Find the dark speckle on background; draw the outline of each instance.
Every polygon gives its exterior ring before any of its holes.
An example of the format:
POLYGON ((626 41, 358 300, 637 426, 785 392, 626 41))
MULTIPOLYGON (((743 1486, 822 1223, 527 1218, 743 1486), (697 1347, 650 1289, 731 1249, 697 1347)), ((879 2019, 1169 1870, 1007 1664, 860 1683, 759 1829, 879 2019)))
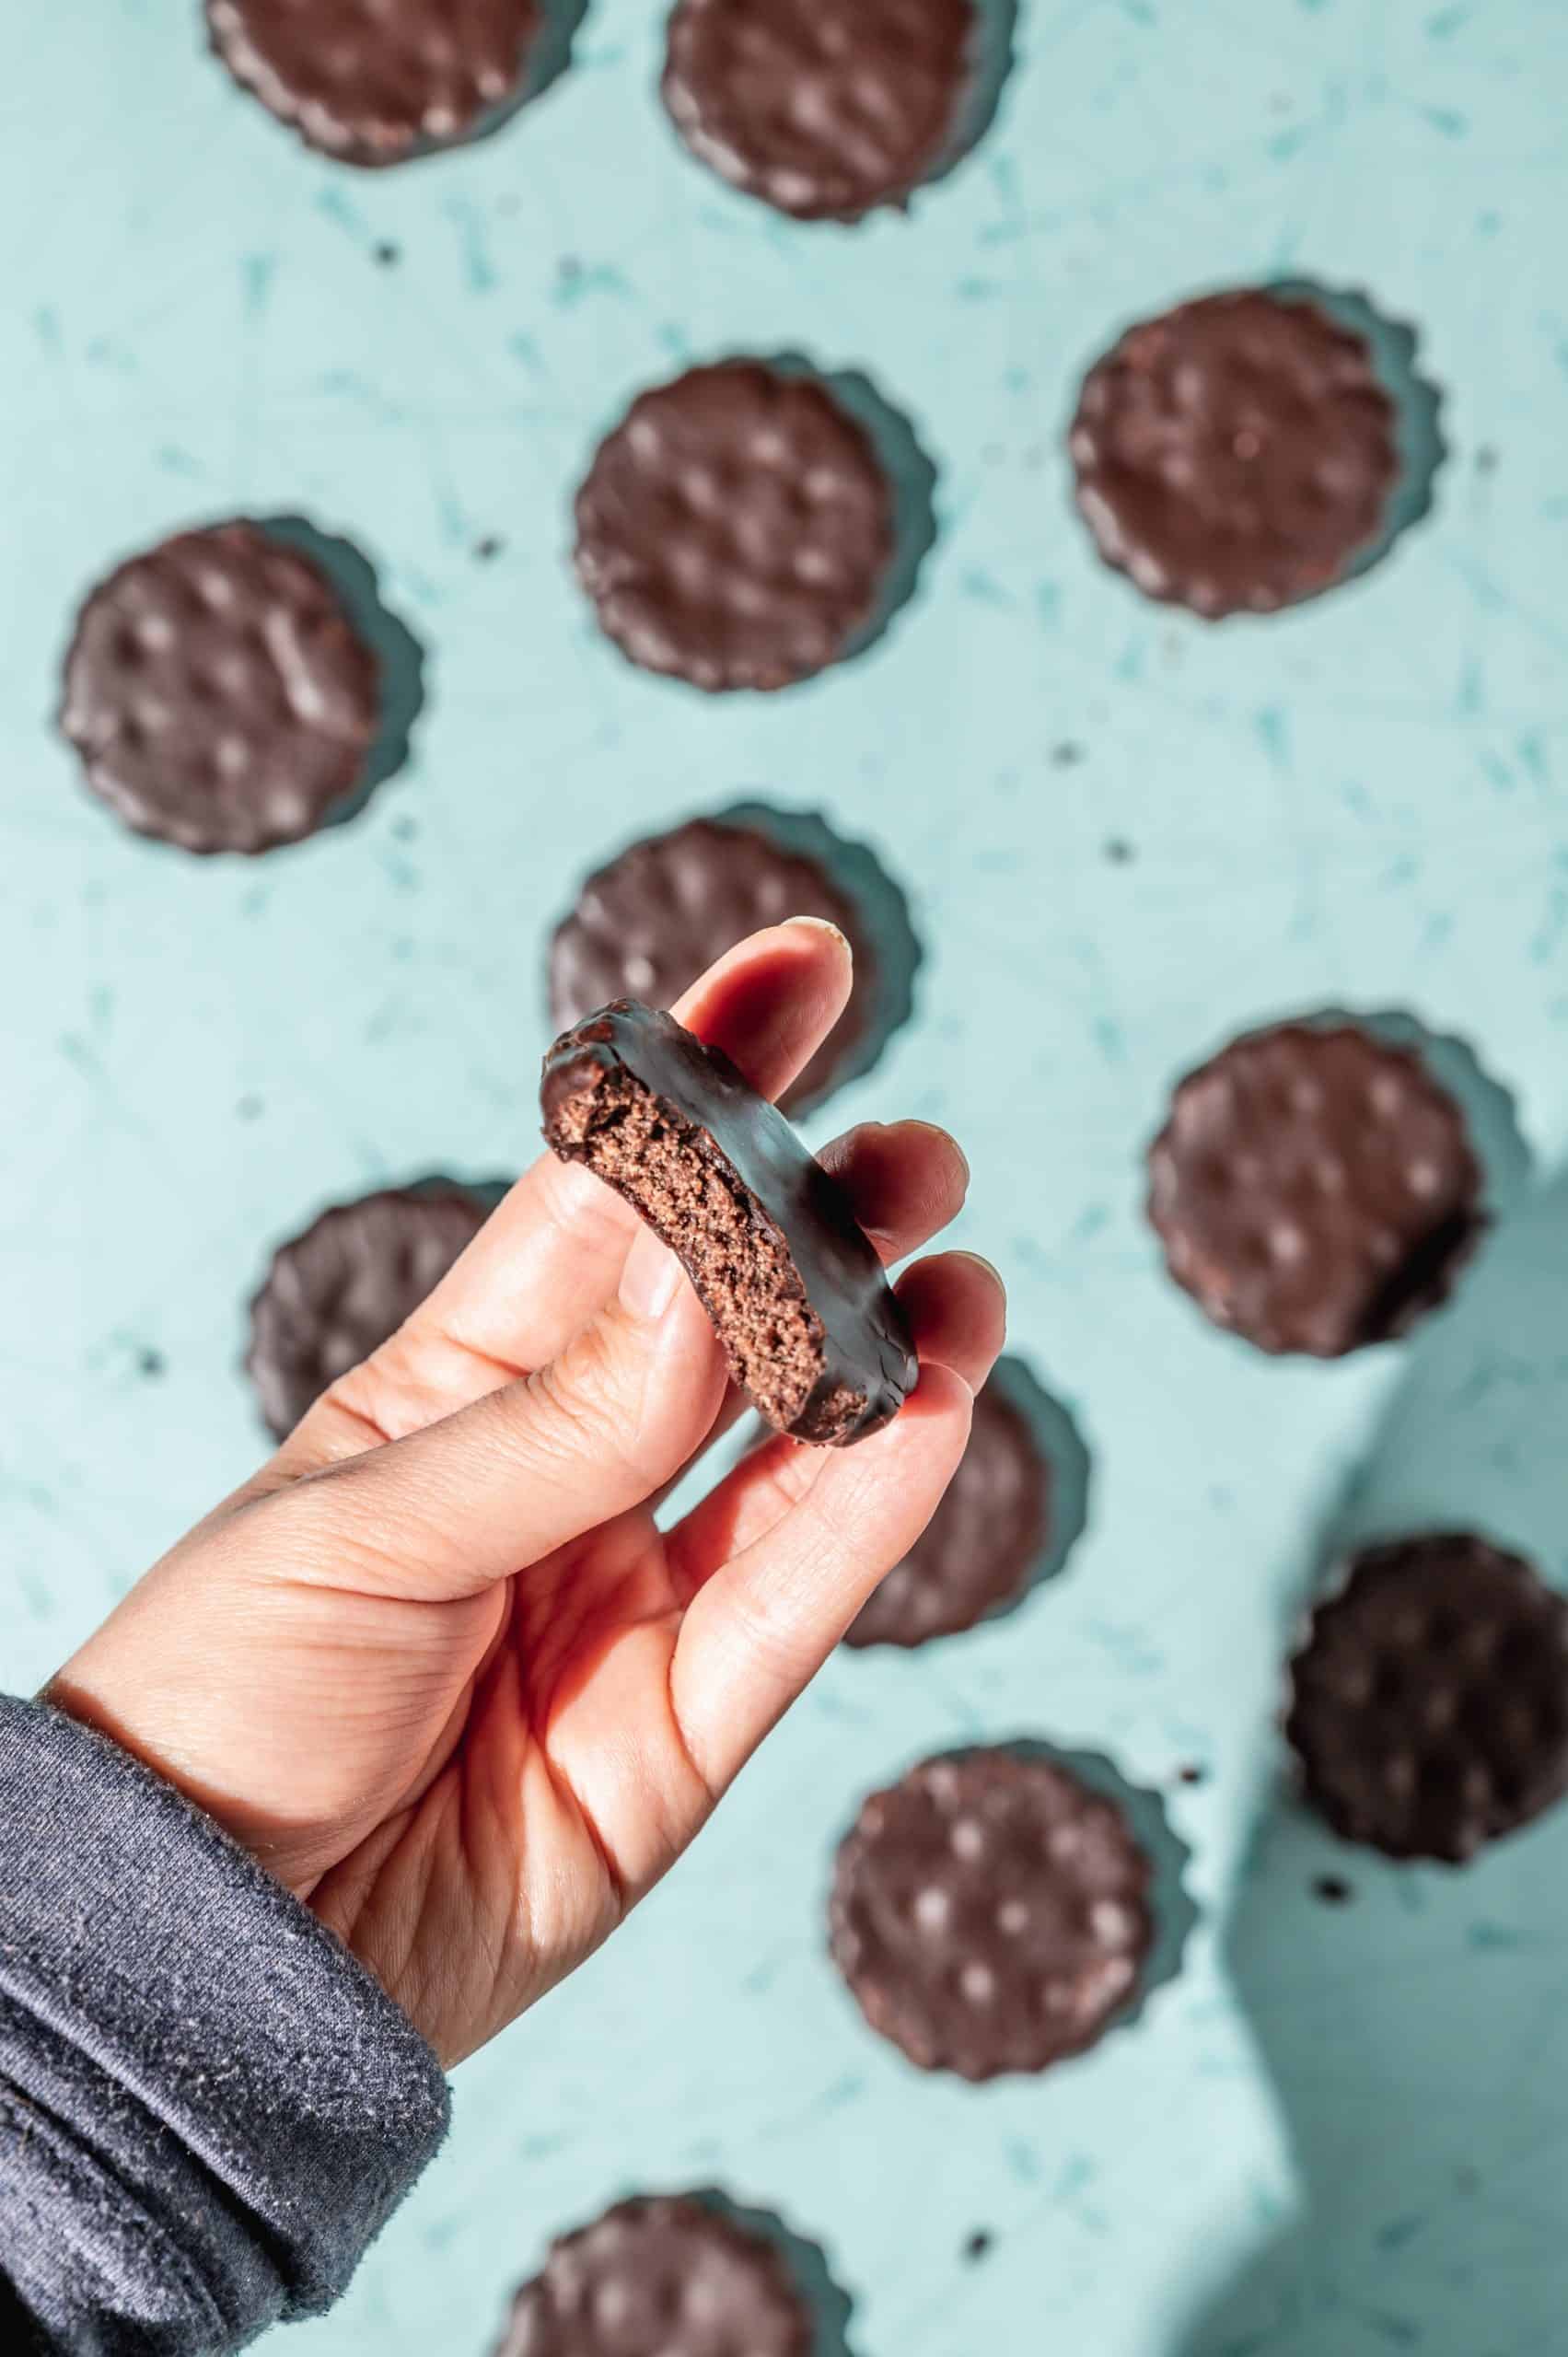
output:
POLYGON ((1313 1885, 1314 1895, 1327 1904, 1336 1906, 1348 1904, 1354 1897, 1353 1887, 1349 1881, 1338 1875, 1325 1875, 1316 1878, 1313 1885))

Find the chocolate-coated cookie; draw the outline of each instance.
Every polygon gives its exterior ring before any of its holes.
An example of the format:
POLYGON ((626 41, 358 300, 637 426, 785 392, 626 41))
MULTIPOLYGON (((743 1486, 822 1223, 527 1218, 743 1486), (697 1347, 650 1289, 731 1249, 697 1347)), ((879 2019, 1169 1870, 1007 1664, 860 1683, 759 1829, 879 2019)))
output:
POLYGON ((1093 2044, 1132 1995, 1152 1940, 1148 1863, 1118 1808, 1051 1759, 995 1748, 930 1759, 866 1801, 838 1854, 830 1908, 830 1952, 868 2022, 922 2068, 949 2070, 975 2082, 1010 2072, 1037 2072, 1093 2044))
POLYGON ((61 727, 81 758, 87 784, 133 829, 197 853, 260 853, 310 834, 362 783, 379 718, 379 668, 319 564, 251 522, 234 521, 179 535, 130 560, 89 593, 79 613, 64 668, 61 727))
POLYGON ((868 1436, 894 1416, 918 1375, 907 1326, 874 1248, 857 1225, 842 1190, 808 1153, 781 1112, 751 1087, 728 1057, 698 1040, 662 1011, 622 1000, 561 1036, 546 1056, 540 1091, 546 1140, 561 1158, 582 1163, 622 1196, 679 1259, 714 1323, 736 1381, 774 1428, 819 1446, 845 1446, 868 1436))
POLYGON ((733 360, 697 368, 643 394, 600 446, 576 498, 576 568, 606 633, 634 663, 709 691, 780 689, 842 658, 871 622, 895 552, 892 490, 869 435, 820 380, 751 360, 733 360))
POLYGON ((342 161, 367 167, 390 165, 459 142, 482 129, 521 96, 541 21, 540 0, 205 0, 212 46, 238 82, 312 146, 342 161))
POLYGON ((733 185, 798 218, 855 219, 876 205, 901 201, 950 154, 974 75, 972 0, 678 0, 670 17, 662 92, 667 110, 691 151, 733 185))
POLYGON ((1469 1532, 1425 1533, 1368 1547, 1353 1558, 1342 1588, 1314 1612, 1305 1645, 1291 1665, 1287 1736, 1299 1759, 1306 1795, 1341 1835, 1400 1857, 1463 1863, 1486 1842, 1525 1825, 1568 1791, 1568 1600, 1546 1587, 1528 1562, 1469 1532))
POLYGON ((284 1439, 322 1391, 388 1340, 424 1300, 482 1226, 489 1207, 476 1192, 446 1185, 379 1191, 325 1211, 304 1231, 279 1247, 250 1307, 250 1339, 246 1362, 266 1422, 275 1437, 284 1439))
POLYGON ((667 1008, 712 962, 750 934, 796 915, 818 916, 836 925, 850 941, 854 961, 851 999, 838 1025, 780 1103, 791 1109, 822 1098, 854 1058, 872 1027, 879 983, 877 952, 856 905, 815 857, 785 848, 755 826, 703 819, 633 843, 584 881, 575 908, 557 927, 550 948, 549 982, 553 1023, 562 1028, 617 997, 629 996, 667 1008))
POLYGON ((968 1449, 931 1522, 908 1556, 886 1575, 848 1631, 845 1643, 859 1647, 885 1644, 910 1647, 970 1628, 1019 1593, 1044 1550, 1049 1531, 1050 1474, 1026 1417, 993 1382, 977 1397, 968 1449))
POLYGON ((520 2288, 495 2357, 809 2357, 814 2334, 810 2312, 777 2249, 699 2199, 681 2196, 644 2197, 623 2200, 593 2223, 553 2242, 540 2274, 520 2288))
POLYGON ((1481 1232, 1482 1175, 1459 1107, 1414 1054, 1357 1026, 1287 1023, 1242 1036, 1178 1086, 1167 1124, 1151 1147, 1149 1211, 1173 1275, 1214 1320, 1265 1351, 1331 1357, 1398 1336, 1446 1296, 1481 1232))
POLYGON ((1379 535, 1400 473, 1395 410, 1365 338, 1311 302, 1248 289, 1204 297, 1131 328, 1086 375, 1069 439, 1078 504, 1103 556, 1153 598, 1180 603, 1206 618, 1283 608, 1333 586, 1379 535))

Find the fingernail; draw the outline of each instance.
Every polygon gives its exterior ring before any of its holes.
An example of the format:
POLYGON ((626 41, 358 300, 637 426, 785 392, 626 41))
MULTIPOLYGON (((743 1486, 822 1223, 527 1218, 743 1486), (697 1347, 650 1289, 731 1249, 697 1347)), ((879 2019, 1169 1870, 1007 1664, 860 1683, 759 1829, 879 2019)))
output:
POLYGON ((1000 1292, 1005 1293, 1005 1284, 1001 1273, 992 1262, 983 1256, 971 1250, 962 1249, 956 1251, 953 1257, 965 1260, 971 1262, 987 1273, 1000 1292))
POLYGON ((798 913, 784 921, 787 925, 806 928, 829 935, 840 943, 853 960, 853 950, 847 937, 839 926, 819 916, 798 913))
MULTIPOLYGON (((956 1138, 940 1124, 911 1117, 908 1125, 926 1132, 933 1136, 941 1139, 958 1158, 961 1167, 966 1190, 972 1176, 969 1159, 956 1138)), ((966 1257, 979 1259, 978 1255, 970 1254, 966 1257)))
POLYGON ((679 1260, 650 1229, 644 1229, 635 1237, 624 1266, 619 1290, 620 1303, 633 1317, 652 1322, 664 1315, 675 1298, 684 1273, 679 1260))

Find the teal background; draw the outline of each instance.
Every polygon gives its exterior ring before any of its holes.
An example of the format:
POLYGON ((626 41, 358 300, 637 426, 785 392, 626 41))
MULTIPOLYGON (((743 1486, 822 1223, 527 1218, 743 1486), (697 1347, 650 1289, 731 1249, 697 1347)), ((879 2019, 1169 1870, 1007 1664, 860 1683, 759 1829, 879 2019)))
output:
POLYGON ((1305 1585, 1345 1530, 1444 1515, 1481 1522, 1568 1573, 1563 1436, 1568 1411, 1568 296, 1562 289, 1568 12, 1551 0, 1423 6, 1375 0, 1025 0, 1016 65, 983 146, 912 211, 853 231, 793 227, 724 191, 679 151, 653 99, 660 8, 595 0, 566 78, 490 143, 377 179, 308 156, 204 58, 188 0, 58 0, 13 22, 0 109, 0 762, 6 1151, 0 1206, 0 1676, 25 1689, 259 1453, 239 1359, 243 1306, 272 1245, 327 1201, 439 1167, 489 1176, 530 1150, 542 938, 582 870, 630 835, 750 792, 829 813, 906 885, 926 950, 915 1018, 830 1120, 905 1110, 952 1123, 976 1172, 961 1235, 1009 1277, 1016 1345, 1075 1411, 1094 1461, 1089 1529, 1065 1573, 1007 1621, 913 1656, 836 1659, 683 1866, 603 1956, 458 2077, 456 2132, 335 2316, 294 2336, 300 2357, 480 2352, 548 2237, 629 2188, 716 2181, 821 2241, 865 2357, 1082 2351, 1091 2357, 1523 2357, 1563 2348, 1568 2286, 1568 1815, 1455 1875, 1378 1867, 1279 1809, 1272 1724, 1282 1652, 1305 1585), (1327 1004, 1403 1009, 1463 1041, 1513 1096, 1522 1144, 1501 1167, 1505 1217, 1456 1309, 1407 1347, 1330 1367, 1272 1364, 1210 1330, 1163 1277, 1139 1212, 1139 1154, 1175 1074, 1248 1022, 1327 1004), (1123 321, 1207 286, 1285 273, 1361 288, 1417 330, 1450 449, 1432 515, 1357 585, 1291 616, 1214 628, 1151 608, 1095 562, 1069 509, 1062 434, 1081 369, 1123 321), (821 1953, 830 1851, 864 1790, 943 1744, 1022 1731, 1109 1753, 1134 1782, 1165 1791, 1200 1917, 1179 1977, 1092 2056, 1040 2080, 976 2090, 916 2074, 863 2029, 821 1953), (596 435, 640 384, 737 346, 864 368, 912 420, 937 468, 938 536, 913 600, 865 657, 783 696, 709 702, 631 671, 597 635, 565 569, 569 498, 596 435), (193 519, 284 508, 355 540, 428 656, 412 761, 353 823, 254 864, 199 863, 132 839, 79 789, 48 720, 75 601, 114 558, 193 519), (1310 1895, 1325 1871, 1355 1886, 1338 1910, 1310 1895))

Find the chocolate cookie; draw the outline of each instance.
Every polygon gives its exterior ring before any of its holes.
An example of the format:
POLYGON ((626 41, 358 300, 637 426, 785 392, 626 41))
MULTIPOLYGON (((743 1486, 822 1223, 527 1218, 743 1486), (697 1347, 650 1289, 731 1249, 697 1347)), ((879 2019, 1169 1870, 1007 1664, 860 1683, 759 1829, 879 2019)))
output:
POLYGON ((869 434, 815 377, 789 375, 758 360, 734 360, 700 367, 643 395, 600 446, 576 499, 576 568, 606 633, 634 663, 709 691, 782 689, 839 660, 871 623, 896 552, 892 491, 869 434))
POLYGON ((850 939, 854 963, 851 999, 836 1028, 781 1102, 787 1109, 827 1095, 872 1030, 879 981, 877 955, 856 906, 816 859, 786 848, 752 826, 703 819, 634 843, 586 879, 574 910, 558 926, 551 943, 549 978, 552 1019, 559 1028, 623 994, 667 1007, 716 958, 753 932, 798 914, 818 916, 834 924, 850 939))
POLYGON ((593 2223, 553 2242, 540 2274, 519 2290, 495 2357, 809 2357, 814 2337, 810 2312, 775 2247, 697 2199, 657 2195, 623 2200, 593 2223))
POLYGON ((127 562, 90 593, 80 610, 65 666, 60 726, 81 758, 87 784, 133 829, 197 853, 259 853, 309 835, 362 782, 379 721, 379 673, 376 656, 356 633, 326 574, 308 557, 250 522, 235 521, 181 534, 127 562))
POLYGON ((1461 1110, 1414 1054, 1356 1026, 1289 1023, 1242 1036, 1178 1086, 1167 1125, 1151 1147, 1149 1211, 1173 1275, 1214 1321, 1268 1352, 1332 1356, 1398 1336, 1446 1297, 1485 1225, 1478 1207, 1483 1180, 1461 1110))
POLYGON ((1396 1856, 1463 1863, 1482 1845, 1526 1824, 1568 1792, 1568 1601, 1545 1586, 1528 1562, 1471 1533, 1422 1534, 1369 1547, 1353 1558, 1342 1590, 1314 1612, 1306 1643, 1292 1663, 1286 1734, 1300 1760, 1306 1795, 1341 1835, 1396 1856))
POLYGON ((212 46, 237 81, 313 147, 342 161, 369 167, 390 165, 459 142, 483 129, 521 97, 541 20, 540 0, 204 0, 212 46))
POLYGON ((1394 404, 1379 378, 1369 343, 1315 303, 1248 289, 1193 301, 1130 329, 1086 377, 1069 442, 1079 506, 1106 562, 1125 572, 1149 598, 1179 603, 1210 619, 1239 610, 1270 611, 1317 594, 1342 579, 1383 528, 1400 473, 1394 404))
POLYGON ((278 1248, 250 1307, 250 1339, 246 1364, 273 1437, 284 1439, 322 1391, 391 1336, 424 1300, 483 1224, 488 1208, 479 1195, 450 1185, 425 1189, 384 1190, 330 1209, 278 1248))
POLYGON ((820 1445, 846 1445, 869 1435, 896 1413, 918 1372, 907 1328, 874 1248, 854 1221, 842 1191, 807 1151, 781 1113, 750 1087, 726 1055, 705 1046, 662 1012, 622 1000, 558 1039, 546 1058, 540 1090, 546 1140, 561 1158, 583 1162, 620 1193, 679 1259, 714 1324, 735 1379, 774 1428, 820 1445))
POLYGON ((831 1954, 868 2022, 922 2068, 951 2070, 974 2082, 1009 2072, 1039 2071, 1093 2044, 1132 1996, 1152 1942, 1148 1863, 1118 1809, 1053 1761, 997 1747, 930 1759, 866 1801, 838 1854, 830 1908, 831 1954))
POLYGON ((952 153, 974 74, 975 23, 971 0, 678 0, 670 17, 662 93, 668 112, 690 150, 731 184, 795 217, 853 220, 877 205, 902 201, 952 153))
POLYGON ((1020 1592, 1046 1546, 1050 1512, 1050 1475, 1026 1418, 994 1382, 976 1399, 970 1441, 963 1458, 930 1524, 909 1555, 887 1574, 848 1631, 845 1643, 859 1647, 884 1644, 910 1647, 968 1629, 1020 1592))

